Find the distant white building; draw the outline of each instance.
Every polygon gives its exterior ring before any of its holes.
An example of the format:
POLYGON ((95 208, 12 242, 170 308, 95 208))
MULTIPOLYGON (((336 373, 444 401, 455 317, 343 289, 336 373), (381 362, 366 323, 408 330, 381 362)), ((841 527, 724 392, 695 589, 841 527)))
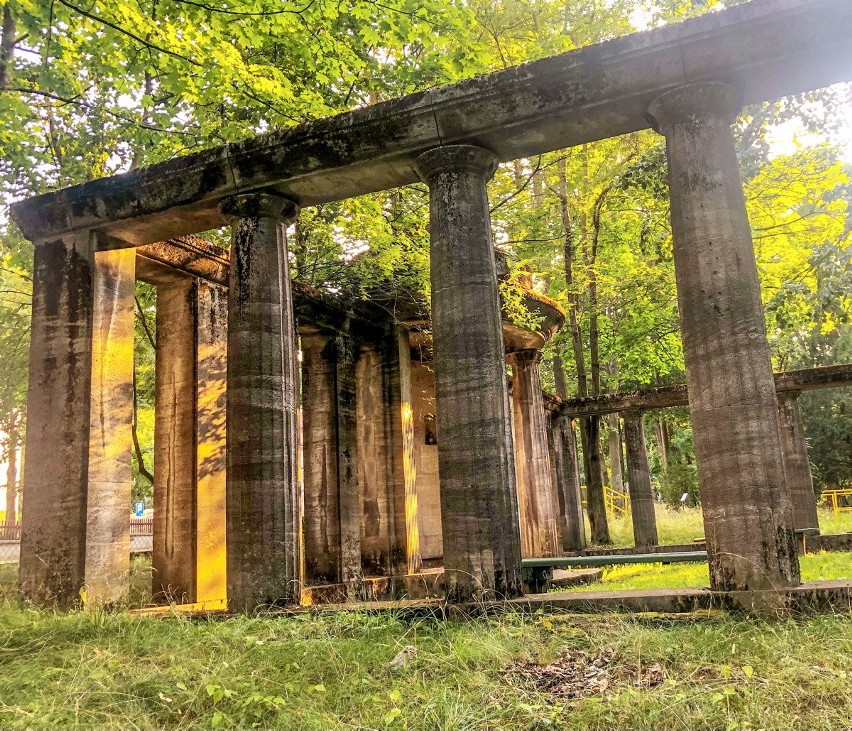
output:
MULTIPOLYGON (((7 478, 8 460, 0 459, 0 509, 5 515, 7 494, 7 478)), ((18 468, 17 483, 17 488, 20 489, 21 479, 21 471, 23 452, 22 445, 17 449, 17 464, 18 468)), ((5 433, 0 432, 0 441, 4 441, 6 437, 5 433)), ((20 511, 20 499, 18 505, 18 511, 20 511)))

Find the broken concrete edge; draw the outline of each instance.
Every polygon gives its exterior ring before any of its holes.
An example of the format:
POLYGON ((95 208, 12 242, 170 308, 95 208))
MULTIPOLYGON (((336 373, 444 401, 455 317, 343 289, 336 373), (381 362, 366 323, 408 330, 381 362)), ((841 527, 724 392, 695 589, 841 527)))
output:
POLYGON ((308 206, 417 182, 414 160, 421 153, 439 145, 472 142, 492 150, 499 160, 517 159, 647 128, 646 109, 653 99, 679 85, 721 79, 739 85, 748 104, 846 81, 852 71, 852 50, 846 40, 852 28, 852 9, 845 0, 757 0, 679 23, 621 37, 498 72, 307 123, 18 202, 12 206, 12 217, 30 240, 49 240, 74 229, 101 229, 132 246, 223 226, 225 222, 216 205, 223 197, 264 188, 308 206))
MULTIPOLYGON (((402 621, 435 620, 463 620, 514 614, 527 615, 544 614, 619 614, 706 615, 715 611, 740 612, 765 618, 772 617, 807 616, 819 613, 852 611, 852 580, 810 582, 778 591, 717 592, 705 588, 584 592, 553 592, 526 596, 514 599, 458 604, 449 604, 444 598, 388 600, 365 602, 267 608, 258 610, 257 615, 271 618, 342 613, 347 612, 391 616, 402 621)), ((206 619, 226 619, 245 615, 233 611, 175 605, 167 607, 130 610, 133 615, 206 619)))

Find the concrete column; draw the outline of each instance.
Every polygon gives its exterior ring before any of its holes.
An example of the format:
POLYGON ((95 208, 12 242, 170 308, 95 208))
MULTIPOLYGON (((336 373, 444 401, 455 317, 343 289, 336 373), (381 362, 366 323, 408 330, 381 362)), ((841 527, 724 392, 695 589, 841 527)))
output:
POLYGON ((296 477, 296 404, 297 394, 295 329, 284 224, 296 215, 297 205, 286 199, 262 193, 237 196, 222 203, 221 212, 231 221, 232 239, 229 290, 227 385, 227 550, 229 606, 249 610, 261 604, 298 601, 300 595, 299 578, 299 496, 296 477))
POLYGON ((338 489, 335 378, 334 347, 326 333, 304 333, 300 336, 302 359, 302 379, 304 518, 303 517, 305 577, 307 584, 340 584, 340 526, 338 489))
POLYGON ((513 374, 512 391, 515 455, 522 550, 522 557, 527 558, 550 557, 560 555, 557 522, 557 502, 553 482, 553 471, 549 453, 540 372, 541 350, 526 349, 508 354, 513 374))
POLYGON ((222 288, 199 281, 196 287, 197 318, 196 327, 196 552, 197 559, 196 580, 196 602, 223 602, 227 597, 226 544, 226 401, 228 292, 222 288))
POLYGON ((152 594, 155 601, 185 603, 195 601, 196 560, 195 420, 195 290, 193 278, 175 275, 170 282, 157 287, 156 320, 154 485, 154 515, 152 569, 152 594))
POLYGON ((371 575, 390 575, 392 535, 394 531, 391 471, 393 465, 386 417, 388 392, 385 387, 383 354, 381 345, 370 343, 362 347, 357 369, 358 410, 357 419, 358 441, 361 457, 357 467, 363 519, 361 536, 364 568, 371 575))
POLYGON ((227 332, 227 297, 223 289, 185 275, 169 272, 157 278, 157 335, 154 469, 154 518, 152 591, 155 599, 181 603, 222 601, 226 599, 225 532, 225 387, 227 332))
POLYGON ((623 419, 623 434, 625 443, 627 462, 627 473, 631 515, 634 535, 635 546, 658 546, 658 537, 656 524, 654 495, 651 482, 646 443, 642 422, 642 415, 638 412, 626 412, 621 415, 623 419))
POLYGON ((417 500, 416 523, 418 542, 418 554, 422 561, 435 562, 443 558, 443 544, 441 518, 439 471, 438 461, 437 432, 435 426, 435 379, 431 363, 427 364, 414 360, 411 370, 411 383, 414 436, 413 460, 416 467, 416 496, 417 500))
POLYGON ((337 335, 334 340, 335 356, 335 386, 338 486, 340 521, 341 581, 348 586, 350 595, 354 594, 362 578, 362 534, 361 505, 358 483, 359 450, 357 426, 357 400, 356 371, 358 359, 358 346, 350 335, 337 335))
POLYGON ((88 603, 120 602, 128 590, 129 554, 129 511, 131 496, 131 423, 132 415, 134 252, 130 250, 95 253, 96 243, 91 232, 77 232, 59 240, 39 243, 35 248, 28 402, 28 419, 23 496, 20 586, 23 598, 36 604, 56 603, 68 607, 85 598, 88 603))
POLYGON ((554 413, 549 420, 549 434, 556 492, 558 503, 558 525, 562 551, 568 553, 580 551, 586 548, 586 537, 580 485, 580 473, 577 450, 576 437, 572 420, 554 413))
POLYGON ((358 457, 355 372, 357 356, 356 346, 348 335, 302 334, 302 374, 304 465, 304 540, 306 580, 312 583, 345 583, 355 592, 361 579, 361 506, 358 485, 358 457))
POLYGON ((415 573, 421 569, 421 561, 418 522, 418 500, 416 488, 416 467, 414 453, 414 427, 411 356, 408 331, 401 327, 393 327, 386 341, 385 380, 389 393, 387 401, 392 460, 392 487, 395 534, 391 552, 393 573, 415 573))
POLYGON ((649 116, 656 129, 666 136, 677 287, 693 431, 710 567, 711 587, 721 590, 762 589, 795 585, 800 581, 790 499, 786 488, 776 397, 754 254, 731 127, 740 107, 737 90, 724 83, 705 83, 681 87, 659 97, 650 105, 649 116))
POLYGON ((413 418, 411 408, 410 349, 406 332, 402 333, 395 325, 388 329, 380 342, 363 346, 358 369, 359 413, 358 420, 359 440, 362 456, 359 462, 359 482, 361 487, 364 519, 362 528, 363 556, 365 569, 373 574, 385 576, 403 575, 419 567, 419 540, 416 528, 417 508, 413 455, 413 418))
POLYGON ((444 563, 450 595, 458 599, 493 595, 514 596, 522 593, 517 495, 501 319, 486 184, 496 169, 496 160, 489 151, 463 144, 433 149, 417 158, 418 172, 430 187, 432 314, 444 563))
POLYGON ((133 405, 135 254, 131 249, 95 253, 94 302, 92 329, 90 410, 87 500, 85 584, 87 604, 92 605, 112 604, 124 600, 129 589, 130 532, 129 509, 132 499, 132 470, 131 466, 133 405))
POLYGON ((799 405, 799 392, 786 392, 778 394, 779 413, 784 461, 788 487, 792 504, 794 528, 819 532, 819 526, 813 482, 799 405))

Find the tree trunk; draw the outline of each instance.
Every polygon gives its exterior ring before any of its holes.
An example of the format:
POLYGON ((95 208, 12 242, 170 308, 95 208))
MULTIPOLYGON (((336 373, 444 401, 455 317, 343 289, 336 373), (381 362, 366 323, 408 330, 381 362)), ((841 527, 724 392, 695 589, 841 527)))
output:
MULTIPOLYGON (((563 159, 558 168, 559 178, 558 193, 564 236, 563 257, 566 286, 568 293, 568 317, 578 382, 578 397, 589 396, 588 383, 579 318, 579 296, 574 289, 572 265, 575 251, 573 225, 568 201, 566 164, 563 159)), ((600 451, 600 428, 599 417, 593 416, 580 419, 581 442, 586 483, 586 505, 591 527, 592 543, 610 543, 603 493, 602 461, 600 451)), ((598 372, 597 388, 600 383, 598 372)))
POLYGON ((12 13, 11 3, 7 2, 3 7, 2 20, 2 31, 0 31, 0 91, 7 87, 9 82, 10 69, 13 57, 16 38, 16 20, 12 13))
POLYGON ((665 422, 661 417, 655 421, 655 431, 662 470, 667 471, 668 469, 668 436, 665 422))
POLYGON ((567 399, 567 387, 562 358, 558 354, 552 357, 552 367, 554 379, 556 394, 560 399, 567 399))
POLYGON ((600 443, 600 417, 588 417, 580 420, 581 424, 582 444, 584 452, 584 467, 586 471, 586 505, 590 523, 591 543, 601 545, 611 543, 604 500, 602 459, 599 447, 600 443))
POLYGON ((656 524, 654 495, 651 480, 641 413, 628 412, 623 414, 625 438, 627 448, 629 489, 631 501, 631 515, 636 546, 653 546, 659 544, 656 524))

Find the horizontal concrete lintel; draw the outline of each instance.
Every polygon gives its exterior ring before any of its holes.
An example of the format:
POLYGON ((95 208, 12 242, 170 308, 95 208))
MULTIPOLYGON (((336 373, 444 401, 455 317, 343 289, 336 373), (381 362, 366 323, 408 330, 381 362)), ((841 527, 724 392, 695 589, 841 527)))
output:
POLYGON ((750 3, 677 24, 620 38, 462 82, 386 102, 37 197, 12 205, 12 216, 27 237, 36 242, 50 240, 72 230, 99 229, 133 247, 226 225, 216 206, 222 198, 240 192, 265 189, 309 206, 409 184, 417 180, 413 162, 420 152, 442 144, 470 143, 491 149, 503 162, 648 128, 645 113, 651 99, 682 84, 713 80, 737 84, 749 104, 852 79, 852 4, 845 0, 754 0, 750 3))
MULTIPOLYGON (((592 397, 568 399, 559 401, 551 397, 548 406, 550 411, 557 411, 570 418, 574 418, 620 412, 643 411, 688 405, 688 390, 685 384, 592 397)), ((852 364, 840 364, 834 365, 774 373, 776 389, 777 393, 785 393, 834 388, 852 385, 852 364)))

